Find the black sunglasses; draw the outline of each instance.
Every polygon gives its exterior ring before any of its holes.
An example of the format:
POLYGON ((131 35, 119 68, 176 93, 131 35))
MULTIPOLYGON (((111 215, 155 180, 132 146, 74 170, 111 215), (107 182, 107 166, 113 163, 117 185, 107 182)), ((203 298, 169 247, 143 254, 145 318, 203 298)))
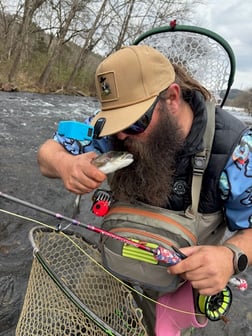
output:
MULTIPOLYGON (((134 135, 143 133, 146 130, 150 123, 152 118, 153 112, 156 106, 159 99, 159 95, 153 103, 143 115, 133 124, 127 128, 121 131, 122 132, 126 134, 134 135)), ((106 118, 99 118, 96 122, 94 126, 94 131, 93 138, 95 139, 99 139, 99 136, 103 128, 106 121, 106 118)))
POLYGON ((133 124, 129 127, 121 131, 122 132, 126 134, 134 135, 143 133, 146 130, 150 123, 152 118, 153 112, 156 106, 158 101, 158 96, 153 103, 143 115, 133 124))

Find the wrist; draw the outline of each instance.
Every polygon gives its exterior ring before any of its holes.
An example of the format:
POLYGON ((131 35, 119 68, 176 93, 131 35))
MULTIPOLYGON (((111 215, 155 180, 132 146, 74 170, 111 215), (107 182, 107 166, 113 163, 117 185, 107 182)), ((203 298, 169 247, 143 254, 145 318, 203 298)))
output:
POLYGON ((222 245, 225 247, 229 249, 232 253, 233 273, 234 274, 236 275, 245 271, 247 271, 246 270, 248 266, 248 259, 245 253, 237 246, 231 243, 226 242, 222 245))
POLYGON ((55 152, 54 161, 54 166, 55 172, 57 176, 56 177, 60 178, 63 180, 64 180, 65 174, 70 171, 70 166, 72 165, 73 155, 69 153, 64 150, 65 151, 60 151, 56 153, 55 152))

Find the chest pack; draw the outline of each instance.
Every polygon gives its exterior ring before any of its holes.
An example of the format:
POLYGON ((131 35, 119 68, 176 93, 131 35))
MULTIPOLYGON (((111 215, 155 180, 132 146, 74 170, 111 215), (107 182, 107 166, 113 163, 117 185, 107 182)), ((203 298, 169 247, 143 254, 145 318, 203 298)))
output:
MULTIPOLYGON (((178 248, 183 247, 192 246, 199 243, 201 232, 201 226, 205 219, 205 215, 198 213, 198 209, 202 180, 210 156, 215 127, 215 109, 214 104, 208 102, 207 107, 208 114, 206 130, 203 138, 204 148, 202 152, 198 153, 194 156, 193 172, 191 194, 192 192, 192 205, 185 211, 175 211, 153 206, 140 202, 131 203, 127 202, 115 202, 110 209, 108 213, 104 218, 102 224, 102 228, 106 230, 148 246, 152 248, 162 247, 170 249, 172 245, 178 248)), ((103 266, 112 273, 123 280, 147 289, 152 289, 162 292, 171 292, 176 290, 184 281, 178 276, 170 275, 167 271, 167 265, 160 263, 154 258, 152 253, 114 239, 104 235, 101 239, 101 249, 103 266)), ((217 227, 222 219, 220 213, 211 214, 211 219, 207 218, 205 225, 206 228, 214 222, 217 227)))

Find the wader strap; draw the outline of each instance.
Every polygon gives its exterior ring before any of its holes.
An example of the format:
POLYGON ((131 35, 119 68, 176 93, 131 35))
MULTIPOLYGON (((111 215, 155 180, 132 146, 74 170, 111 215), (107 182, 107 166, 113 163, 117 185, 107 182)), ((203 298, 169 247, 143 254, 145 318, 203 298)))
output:
POLYGON ((211 153, 211 151, 215 130, 215 104, 212 102, 206 102, 207 112, 207 123, 206 128, 203 139, 204 149, 202 152, 197 153, 194 157, 193 167, 192 190, 191 189, 192 197, 192 207, 191 205, 192 214, 195 215, 198 211, 198 207, 200 196, 202 181, 204 172, 207 167, 211 153))

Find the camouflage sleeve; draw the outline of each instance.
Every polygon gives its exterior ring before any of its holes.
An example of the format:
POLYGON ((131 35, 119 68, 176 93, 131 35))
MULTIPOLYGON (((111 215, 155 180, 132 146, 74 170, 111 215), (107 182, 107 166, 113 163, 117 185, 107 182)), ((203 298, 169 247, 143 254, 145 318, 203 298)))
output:
MULTIPOLYGON (((63 136, 59 135, 57 131, 54 134, 53 139, 59 143, 70 153, 74 155, 76 155, 92 151, 96 152, 97 154, 101 154, 111 150, 110 140, 109 137, 104 137, 100 139, 95 139, 91 141, 86 140, 80 141, 63 136)), ((89 124, 92 119, 93 115, 92 117, 87 118, 84 122, 89 124)))
POLYGON ((252 227, 252 129, 248 129, 243 135, 240 142, 236 147, 225 168, 221 175, 220 182, 221 195, 224 202, 225 210, 228 221, 229 229, 233 231, 252 227))
POLYGON ((83 153, 86 146, 89 145, 90 145, 90 141, 79 141, 72 139, 68 138, 64 136, 59 135, 57 131, 56 131, 53 137, 53 139, 59 143, 70 153, 74 155, 82 154, 83 153))

